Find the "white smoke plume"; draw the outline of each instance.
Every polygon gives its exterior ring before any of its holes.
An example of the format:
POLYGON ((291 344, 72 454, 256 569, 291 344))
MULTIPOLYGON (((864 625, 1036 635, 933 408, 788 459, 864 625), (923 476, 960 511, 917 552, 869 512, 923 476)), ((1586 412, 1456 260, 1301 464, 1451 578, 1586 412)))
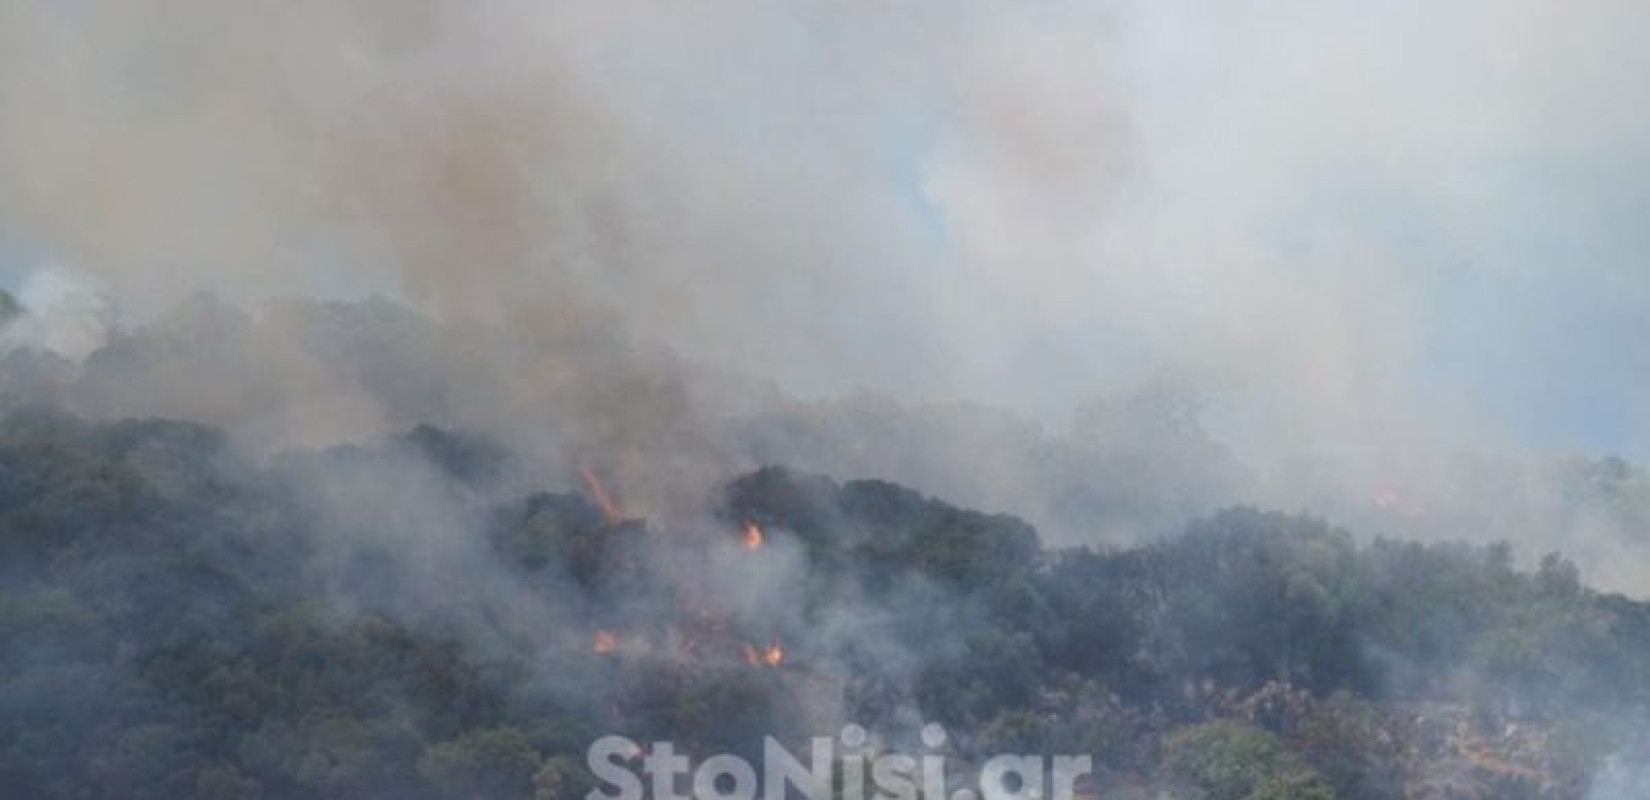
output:
MULTIPOLYGON (((1645 455, 1641 412, 1625 411, 1605 434, 1579 436, 1570 347, 1585 348, 1624 409, 1645 408, 1643 322, 1627 312, 1650 298, 1632 216, 1650 120, 1634 84, 1646 68, 1650 10, 1626 0, 1400 3, 993 2, 872 4, 752 2, 294 2, 257 7, 201 1, 46 3, 0 0, 0 237, 91 276, 144 332, 115 331, 100 362, 76 378, 81 405, 94 414, 179 414, 244 426, 248 437, 273 446, 344 441, 424 419, 506 431, 561 460, 610 460, 634 496, 694 495, 710 478, 768 455, 898 477, 1050 521, 1082 503, 1046 490, 1038 465, 1092 450, 1152 453, 1152 486, 1201 486, 1160 503, 1189 513, 1243 497, 1333 510, 1357 498, 1453 493, 1452 454, 1461 449, 1526 455, 1593 447, 1601 435, 1628 455, 1645 455), (827 417, 837 397, 862 387, 903 404, 971 402, 1004 406, 1015 444, 980 435, 897 462, 885 449, 813 450, 731 421, 791 397, 827 417), (1162 448, 1115 408, 1139 386, 1178 386, 1205 428, 1162 448), (1572 283, 1587 286, 1562 310, 1614 320, 1592 333, 1520 312, 1572 283), (355 299, 382 293, 426 316, 375 306, 382 328, 352 329, 358 316, 306 298, 355 299), (937 471, 979 445, 976 476, 937 471), (205 289, 247 312, 182 301, 205 289)), ((14 336, 77 357, 112 329, 101 306, 64 317, 44 302, 14 336)))

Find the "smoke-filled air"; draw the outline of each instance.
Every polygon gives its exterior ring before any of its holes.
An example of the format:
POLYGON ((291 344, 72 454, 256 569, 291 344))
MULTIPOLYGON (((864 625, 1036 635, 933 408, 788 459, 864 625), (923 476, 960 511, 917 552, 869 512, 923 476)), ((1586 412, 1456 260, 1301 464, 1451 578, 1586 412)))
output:
POLYGON ((1650 145, 1650 4, 1631 0, 1233 0, 864 1, 0 0, 0 798, 97 800, 1650 800, 1650 145), (999 781, 1003 754, 1086 757, 1083 773, 999 781), (836 749, 812 766, 831 791, 762 767, 825 740, 836 749))

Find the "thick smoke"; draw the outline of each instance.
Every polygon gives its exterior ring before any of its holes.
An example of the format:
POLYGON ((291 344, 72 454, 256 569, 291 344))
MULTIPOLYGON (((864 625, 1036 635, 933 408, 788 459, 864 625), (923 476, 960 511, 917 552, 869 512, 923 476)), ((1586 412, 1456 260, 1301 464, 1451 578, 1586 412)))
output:
MULTIPOLYGON (((640 510, 692 505, 721 477, 765 460, 899 479, 968 503, 1025 513, 1054 541, 1117 540, 1159 533, 1217 505, 1247 499, 1373 521, 1372 528, 1508 538, 1618 563, 1634 544, 1616 515, 1569 502, 1540 449, 1592 447, 1598 440, 1529 429, 1526 411, 1567 398, 1563 323, 1521 320, 1517 303, 1573 281, 1595 287, 1573 309, 1581 314, 1645 299, 1623 211, 1642 188, 1629 180, 1586 180, 1642 163, 1647 117, 1633 96, 1650 15, 1636 3, 1588 0, 1554 16, 1544 3, 1245 3, 1214 9, 1174 2, 892 4, 299 2, 254 10, 203 1, 39 3, 0 1, 0 236, 58 265, 21 292, 33 312, 7 335, 69 359, 13 350, 9 403, 66 401, 92 416, 171 415, 222 423, 261 450, 349 441, 426 422, 483 430, 526 444, 546 476, 588 461, 611 473, 640 510), (1520 485, 1538 512, 1486 520, 1481 502, 1520 485), (1462 469, 1461 451, 1507 453, 1518 467, 1462 469), (1532 388, 1546 393, 1521 406, 1501 398, 1532 388)), ((1642 372, 1644 355, 1626 346, 1589 372, 1642 372)), ((1637 417, 1611 429, 1611 447, 1642 456, 1637 417)), ((1623 381, 1621 407, 1642 407, 1642 381, 1623 381)), ((1642 321, 1603 326, 1629 342, 1642 321)), ((1610 584, 1643 590, 1635 575, 1609 574, 1610 584)))
MULTIPOLYGON (((1248 503, 1319 514, 1368 536, 1512 542, 1526 564, 1563 550, 1595 586, 1650 595, 1650 478, 1631 462, 1645 459, 1650 286, 1641 269, 1650 117, 1637 84, 1650 69, 1650 5, 1626 0, 1391 3, 1143 0, 881 3, 373 0, 266 3, 0 0, 0 260, 23 310, 0 328, 0 412, 46 407, 101 420, 174 417, 226 430, 224 485, 278 494, 307 524, 299 591, 343 626, 380 616, 521 663, 531 697, 576 708, 616 686, 591 673, 588 628, 611 623, 625 647, 667 660, 703 625, 712 643, 771 630, 807 670, 798 723, 824 732, 854 717, 856 699, 914 727, 918 672, 937 654, 961 658, 981 611, 916 577, 870 602, 864 586, 819 577, 802 531, 775 524, 758 561, 733 538, 746 510, 718 506, 729 479, 765 465, 906 484, 954 503, 1023 516, 1047 545, 1119 545, 1171 534, 1220 507, 1248 503), (589 586, 500 563, 600 528, 601 556, 644 578, 589 586), (625 523, 570 495, 584 472, 608 483, 625 523), (466 448, 482 479, 430 454, 466 448), (888 685, 848 688, 867 662, 888 685)), ((786 496, 856 546, 883 532, 843 510, 853 502, 1036 538, 1019 521, 969 514, 878 483, 844 488, 800 478, 827 500, 786 496)), ((1598 778, 1599 794, 1642 792, 1641 765, 1625 759, 1598 778)), ((143 463, 167 490, 164 451, 143 463)))

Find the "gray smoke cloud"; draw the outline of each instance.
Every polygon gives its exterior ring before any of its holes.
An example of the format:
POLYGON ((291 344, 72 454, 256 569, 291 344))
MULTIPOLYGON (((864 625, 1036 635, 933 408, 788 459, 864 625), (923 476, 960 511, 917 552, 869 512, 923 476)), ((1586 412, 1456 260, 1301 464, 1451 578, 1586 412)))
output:
MULTIPOLYGON (((1025 512, 1058 541, 1155 533, 1221 503, 1250 499, 1416 529, 1406 508, 1478 507, 1458 450, 1536 458, 1599 445, 1644 456, 1645 324, 1634 311, 1650 298, 1633 216, 1650 117, 1636 97, 1650 10, 1626 0, 1401 3, 1135 2, 804 4, 773 2, 294 2, 259 8, 193 0, 51 3, 0 0, 0 237, 47 256, 26 322, 6 335, 85 365, 27 360, 14 399, 69 397, 86 413, 180 415, 226 424, 265 449, 346 441, 425 421, 498 431, 544 455, 546 475, 589 460, 615 471, 631 500, 659 508, 694 502, 716 478, 764 459, 904 480, 965 502, 1025 512), (352 299, 387 296, 354 308, 288 297, 352 299)), ((1535 489, 1541 525, 1486 524, 1496 535, 1586 550, 1603 516, 1570 512, 1535 489)))

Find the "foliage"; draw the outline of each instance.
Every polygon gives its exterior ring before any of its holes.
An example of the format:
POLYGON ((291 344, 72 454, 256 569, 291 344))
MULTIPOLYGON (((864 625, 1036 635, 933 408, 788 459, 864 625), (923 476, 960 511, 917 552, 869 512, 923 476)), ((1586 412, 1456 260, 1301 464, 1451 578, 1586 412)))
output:
POLYGON ((1211 800, 1239 800, 1248 797, 1272 777, 1294 766, 1281 742, 1263 730, 1230 722, 1214 722, 1185 728, 1165 741, 1165 765, 1168 771, 1197 787, 1211 800))
POLYGON ((582 748, 603 732, 674 741, 697 752, 753 752, 764 735, 804 738, 809 703, 842 696, 855 720, 870 727, 936 719, 956 732, 958 749, 1090 753, 1115 772, 1167 775, 1218 800, 1392 800, 1438 769, 1478 758, 1506 769, 1471 784, 1547 797, 1574 797, 1594 763, 1643 730, 1650 706, 1650 604, 1589 589, 1560 554, 1523 573, 1505 548, 1360 539, 1317 520, 1240 508, 1217 513, 1182 533, 1128 549, 1044 550, 1024 521, 958 508, 884 481, 843 482, 769 466, 729 482, 718 510, 728 538, 746 521, 763 526, 782 559, 796 557, 795 602, 734 616, 694 608, 666 570, 704 564, 716 541, 609 521, 578 493, 524 492, 505 479, 512 459, 502 446, 425 427, 369 445, 246 463, 218 431, 185 422, 146 420, 93 424, 53 412, 26 412, 0 422, 0 783, 7 796, 38 798, 576 798, 589 789, 582 748), (783 669, 746 664, 740 645, 784 640, 791 654, 783 669), (621 653, 592 653, 591 635, 608 628, 626 637, 621 653))

